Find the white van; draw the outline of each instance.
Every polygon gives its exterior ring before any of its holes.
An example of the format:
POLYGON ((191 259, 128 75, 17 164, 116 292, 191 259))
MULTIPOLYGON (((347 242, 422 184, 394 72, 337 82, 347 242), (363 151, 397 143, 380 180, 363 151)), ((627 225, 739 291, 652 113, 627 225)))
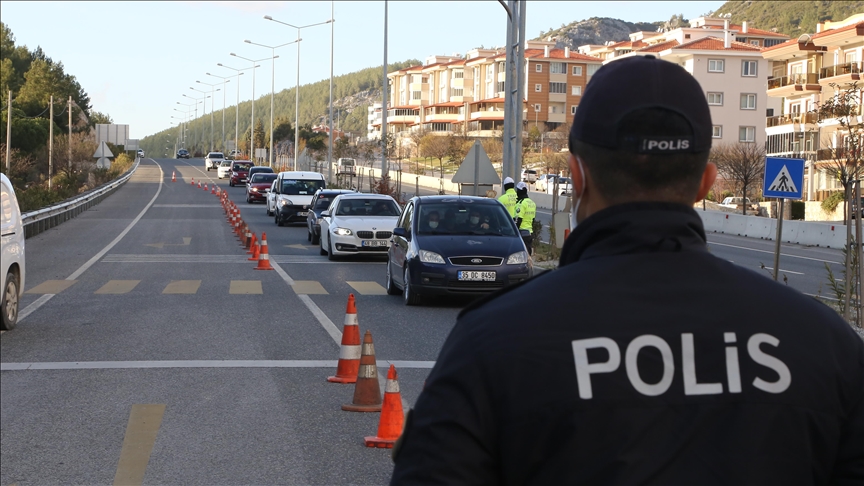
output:
POLYGON ((275 217, 275 222, 279 227, 287 223, 298 222, 305 223, 313 196, 318 190, 327 188, 324 175, 318 172, 300 171, 279 172, 267 196, 267 215, 275 217))
POLYGON ((4 284, 2 298, 2 321, 0 321, 0 330, 12 330, 17 323, 20 300, 22 296, 25 282, 25 240, 24 229, 19 206, 12 184, 5 174, 0 174, 0 226, 2 226, 2 247, 0 247, 0 262, 2 262, 2 275, 4 284))
POLYGON ((356 163, 355 159, 351 158, 339 158, 337 161, 337 174, 343 174, 352 175, 352 176, 356 174, 356 163))

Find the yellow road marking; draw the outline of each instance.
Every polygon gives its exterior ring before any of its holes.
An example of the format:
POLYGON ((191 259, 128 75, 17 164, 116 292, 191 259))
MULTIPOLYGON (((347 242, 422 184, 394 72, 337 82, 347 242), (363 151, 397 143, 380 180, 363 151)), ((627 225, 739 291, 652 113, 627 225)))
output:
POLYGON ((201 284, 201 280, 178 280, 176 281, 171 281, 162 292, 162 294, 196 294, 201 284))
POLYGON ((133 404, 130 414, 114 480, 114 485, 138 485, 142 484, 152 450, 165 410, 165 404, 133 404))
POLYGON ((376 282, 370 281, 346 281, 346 283, 356 290, 359 294, 366 295, 386 295, 387 293, 385 288, 376 282))
POLYGON ((111 280, 108 282, 95 292, 95 294, 124 294, 133 290, 140 282, 140 280, 111 280))
POLYGON ((57 294, 65 290, 77 282, 77 280, 48 280, 25 292, 28 294, 57 294))
POLYGON ((296 294, 329 294, 318 281, 299 281, 295 280, 292 287, 296 294))
POLYGON ((261 281, 253 280, 255 281, 241 280, 231 280, 229 294, 263 294, 262 285, 261 281))

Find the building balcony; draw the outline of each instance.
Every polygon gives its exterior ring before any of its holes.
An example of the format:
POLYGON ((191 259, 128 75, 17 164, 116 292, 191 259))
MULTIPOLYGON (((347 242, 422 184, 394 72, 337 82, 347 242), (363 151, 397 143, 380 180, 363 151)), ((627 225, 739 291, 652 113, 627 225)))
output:
POLYGON ((819 82, 825 85, 832 83, 842 84, 860 80, 860 76, 863 67, 861 62, 852 62, 843 64, 821 68, 819 72, 819 82))
POLYGON ((834 148, 827 148, 816 150, 816 159, 819 161, 829 161, 838 160, 842 161, 847 159, 852 160, 860 160, 861 158, 860 150, 855 150, 854 148, 842 147, 838 147, 834 148))
POLYGON ((504 112, 502 108, 501 110, 479 111, 472 112, 470 115, 470 120, 478 120, 482 119, 487 120, 504 120, 504 112))
POLYGON ((767 95, 774 97, 787 97, 796 94, 803 94, 809 92, 822 92, 817 73, 797 73, 787 76, 777 77, 768 79, 768 86, 767 95))
POLYGON ((766 118, 766 128, 775 127, 800 123, 811 124, 817 123, 817 117, 815 113, 806 113, 802 114, 798 114, 774 116, 766 118))
POLYGON ((426 116, 425 119, 426 122, 445 122, 458 121, 459 115, 454 113, 455 114, 431 114, 426 116))

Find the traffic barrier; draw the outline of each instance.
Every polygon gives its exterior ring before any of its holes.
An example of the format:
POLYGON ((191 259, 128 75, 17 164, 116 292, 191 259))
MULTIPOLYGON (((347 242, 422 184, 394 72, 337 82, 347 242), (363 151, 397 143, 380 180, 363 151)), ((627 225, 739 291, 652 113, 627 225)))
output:
POLYGON ((382 403, 380 388, 378 381, 377 366, 371 332, 367 330, 364 336, 362 347, 359 369, 352 403, 342 405, 341 409, 345 411, 362 412, 377 412, 381 411, 382 403))
POLYGON ((344 322, 339 358, 336 374, 327 378, 328 382, 348 384, 356 383, 361 357, 361 345, 359 333, 359 327, 354 294, 349 294, 344 322))
POLYGON ((250 232, 249 244, 247 248, 246 254, 253 254, 254 252, 253 248, 255 245, 257 240, 256 236, 254 232, 250 232))
POLYGON ((176 182, 176 171, 172 171, 172 182, 176 182))
POLYGON ((400 391, 395 366, 391 363, 388 373, 383 402, 382 411, 376 436, 368 436, 363 439, 367 447, 388 448, 393 448, 396 441, 402 433, 404 425, 404 416, 400 391))
POLYGON ((252 246, 252 251, 253 249, 252 256, 246 260, 250 261, 258 261, 260 256, 260 246, 256 241, 252 246))
POLYGON ((258 265, 254 270, 273 270, 270 264, 269 259, 269 254, 267 242, 266 237, 266 233, 262 233, 261 247, 258 261, 258 265))

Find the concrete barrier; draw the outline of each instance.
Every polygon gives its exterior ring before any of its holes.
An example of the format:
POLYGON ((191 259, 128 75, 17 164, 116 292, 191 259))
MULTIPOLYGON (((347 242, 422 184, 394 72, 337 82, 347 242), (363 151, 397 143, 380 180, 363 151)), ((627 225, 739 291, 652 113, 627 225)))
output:
MULTIPOLYGON (((755 216, 746 216, 708 210, 704 211, 696 209, 702 219, 706 232, 711 232, 771 240, 775 240, 777 221, 773 219, 755 216)), ((846 241, 846 226, 834 224, 816 222, 784 220, 781 241, 797 244, 833 248, 844 248, 846 241)))

